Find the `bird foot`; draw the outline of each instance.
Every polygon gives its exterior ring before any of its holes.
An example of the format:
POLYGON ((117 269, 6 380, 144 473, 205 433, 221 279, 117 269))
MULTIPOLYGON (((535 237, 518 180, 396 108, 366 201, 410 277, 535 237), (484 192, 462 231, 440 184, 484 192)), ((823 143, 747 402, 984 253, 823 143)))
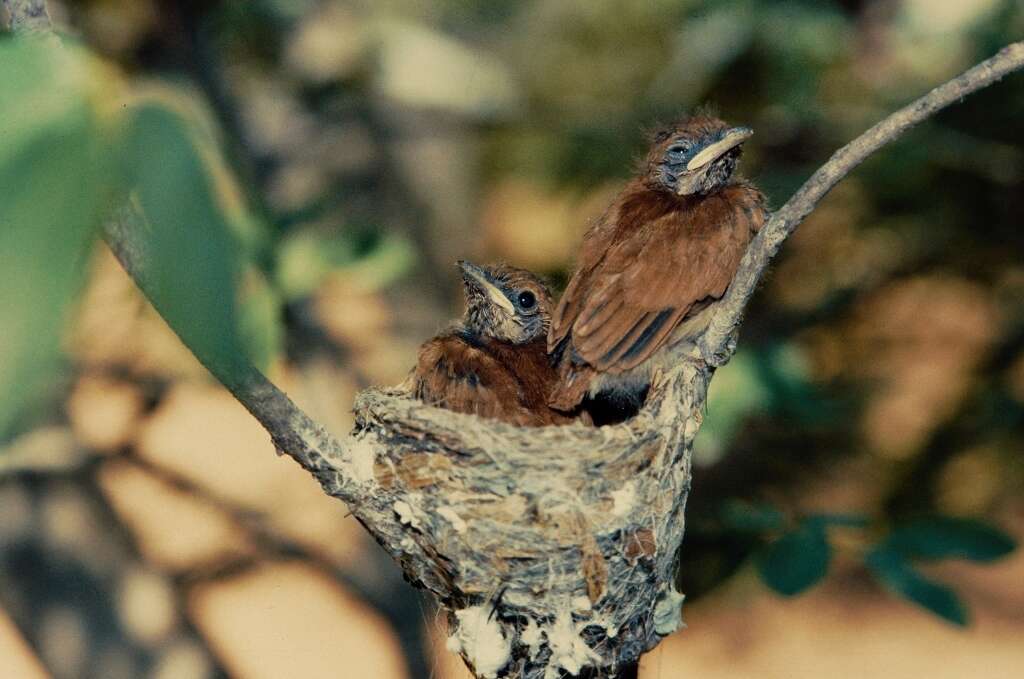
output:
POLYGON ((724 346, 718 349, 709 347, 701 341, 700 348, 703 359, 710 367, 717 368, 721 367, 727 364, 736 351, 738 339, 738 334, 734 331, 729 337, 724 346))

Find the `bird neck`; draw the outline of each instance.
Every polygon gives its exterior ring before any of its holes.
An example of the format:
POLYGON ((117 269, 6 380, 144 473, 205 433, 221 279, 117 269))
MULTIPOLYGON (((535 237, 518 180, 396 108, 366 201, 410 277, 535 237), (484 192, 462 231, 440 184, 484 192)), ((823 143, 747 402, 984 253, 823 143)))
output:
POLYGON ((478 349, 484 349, 487 341, 487 339, 476 330, 463 323, 454 328, 455 332, 461 340, 471 347, 478 349))
POLYGON ((629 184, 620 196, 613 210, 616 217, 615 221, 622 225, 640 225, 654 221, 672 213, 689 209, 705 198, 704 196, 678 196, 664 190, 654 189, 642 182, 634 181, 629 184))
POLYGON ((461 339, 471 346, 485 353, 514 370, 518 367, 524 365, 531 367, 536 363, 548 363, 546 351, 546 338, 542 336, 525 343, 516 344, 493 337, 481 334, 463 326, 458 333, 461 339))

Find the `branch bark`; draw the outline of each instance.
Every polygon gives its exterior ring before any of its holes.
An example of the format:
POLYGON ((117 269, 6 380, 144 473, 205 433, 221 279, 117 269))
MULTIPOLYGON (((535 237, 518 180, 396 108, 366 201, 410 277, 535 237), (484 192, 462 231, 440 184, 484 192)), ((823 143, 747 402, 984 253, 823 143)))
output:
POLYGON ((51 29, 51 23, 45 0, 3 0, 3 5, 7 8, 10 19, 10 28, 13 32, 22 33, 48 33, 51 29))
MULTIPOLYGON (((279 452, 288 455, 316 477, 331 494, 351 504, 360 502, 362 498, 350 481, 359 474, 352 470, 344 447, 293 403, 289 398, 252 365, 240 371, 229 369, 196 351, 198 359, 260 423, 269 434, 279 452)), ((148 258, 143 237, 145 219, 129 201, 116 211, 104 226, 104 237, 115 256, 136 284, 160 312, 159 304, 150 293, 153 283, 149 274, 148 258)))
MULTIPOLYGON (((722 305, 694 358, 659 376, 641 413, 622 425, 598 428, 581 426, 524 429, 425 406, 398 390, 371 389, 360 394, 355 402, 356 426, 344 444, 330 436, 253 367, 240 374, 228 373, 202 354, 196 356, 262 424, 278 448, 316 476, 327 494, 340 498, 403 569, 410 582, 428 589, 449 609, 450 649, 460 652, 477 676, 553 679, 561 674, 635 677, 637 659, 680 626, 681 595, 672 586, 676 551, 682 541, 693 439, 701 425, 708 386, 715 367, 728 360, 741 316, 772 256, 829 190, 868 156, 942 108, 1024 66, 1024 43, 1016 43, 890 116, 833 155, 767 223, 748 250, 722 305)), ((150 287, 143 241, 138 237, 142 217, 128 204, 109 221, 105 239, 144 294, 150 287)), ((5 0, 15 27, 40 27, 46 8, 40 0, 5 0)))
POLYGON ((729 340, 740 323, 743 313, 769 263, 785 240, 835 185, 872 154, 901 136, 910 128, 970 94, 991 85, 1007 75, 1024 67, 1024 40, 1006 46, 992 57, 978 64, 895 112, 834 153, 769 220, 751 244, 723 301, 701 343, 702 354, 712 365, 721 365, 732 352, 728 350, 729 340))

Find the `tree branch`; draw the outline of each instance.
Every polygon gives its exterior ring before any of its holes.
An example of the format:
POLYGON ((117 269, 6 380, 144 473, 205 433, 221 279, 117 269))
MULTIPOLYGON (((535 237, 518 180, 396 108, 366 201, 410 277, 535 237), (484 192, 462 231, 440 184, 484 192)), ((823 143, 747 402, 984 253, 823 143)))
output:
MULTIPOLYGON (((429 590, 450 610, 450 648, 459 651, 478 677, 545 679, 588 671, 601 676, 631 676, 639 657, 680 626, 681 595, 674 590, 675 555, 683 537, 693 441, 701 424, 713 366, 727 361, 736 328, 763 272, 783 242, 831 188, 866 157, 940 109, 1024 66, 1024 43, 1016 43, 876 125, 836 153, 769 221, 753 241, 700 348, 706 362, 686 361, 658 377, 640 414, 621 425, 596 428, 579 425, 526 429, 430 407, 397 390, 366 390, 355 400, 356 427, 342 446, 251 366, 241 376, 218 367, 208 356, 196 355, 267 430, 279 450, 290 455, 319 480, 326 493, 341 498, 414 583, 429 590)), ((104 232, 108 244, 144 293, 151 289, 142 233, 143 217, 129 204, 115 215, 104 232)), ((41 26, 40 2, 6 0, 15 27, 41 26)))
POLYGON ((12 32, 23 33, 48 33, 51 29, 51 23, 45 0, 2 0, 3 4, 7 9, 10 17, 10 28, 12 32))
MULTIPOLYGON (((287 454, 316 476, 330 493, 350 504, 363 500, 357 488, 349 480, 356 475, 350 468, 351 462, 341 444, 293 403, 290 398, 254 367, 248 364, 240 371, 227 368, 194 348, 190 347, 197 358, 235 397, 260 423, 270 435, 279 453, 287 454), (344 471, 349 477, 339 476, 344 471)), ((115 212, 104 228, 105 240, 122 266, 160 313, 159 304, 151 293, 152 285, 143 235, 146 230, 145 219, 130 202, 115 212)))
POLYGON ((728 349, 729 339, 738 327, 745 309, 768 265, 784 241, 835 185, 872 154, 901 136, 909 129, 950 105, 1024 67, 1024 41, 1009 44, 994 56, 980 63, 892 114, 834 153, 769 220, 749 247, 732 282, 701 343, 702 354, 710 364, 719 365, 725 362, 731 353, 728 349))

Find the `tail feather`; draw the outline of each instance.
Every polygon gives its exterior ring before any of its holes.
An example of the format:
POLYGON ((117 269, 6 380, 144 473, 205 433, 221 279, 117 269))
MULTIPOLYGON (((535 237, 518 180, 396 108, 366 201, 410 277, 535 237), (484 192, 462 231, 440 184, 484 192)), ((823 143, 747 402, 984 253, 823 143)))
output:
POLYGON ((550 407, 565 412, 570 412, 577 408, 583 400, 587 393, 594 375, 594 370, 588 365, 575 365, 572 361, 562 360, 560 367, 560 378, 548 397, 548 403, 550 407))

